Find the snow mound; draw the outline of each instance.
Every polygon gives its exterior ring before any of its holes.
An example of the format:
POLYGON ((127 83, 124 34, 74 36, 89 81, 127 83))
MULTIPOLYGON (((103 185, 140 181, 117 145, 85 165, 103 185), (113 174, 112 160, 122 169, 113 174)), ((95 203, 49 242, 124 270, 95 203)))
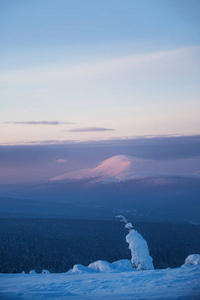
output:
POLYGON ((110 263, 106 261, 99 260, 92 263, 88 266, 88 268, 96 270, 101 272, 108 273, 122 272, 129 271, 135 271, 132 266, 130 260, 126 259, 123 259, 112 263, 110 263))
POLYGON ((90 264, 89 264, 88 268, 94 269, 99 271, 109 273, 109 272, 113 272, 117 271, 112 267, 112 264, 106 261, 99 260, 95 262, 94 262, 90 264))
POLYGON ((132 178, 135 176, 134 165, 135 159, 129 156, 123 155, 118 155, 107 159, 100 163, 97 167, 89 169, 83 169, 67 173, 50 179, 50 181, 64 180, 69 179, 79 179, 94 178, 98 178, 102 180, 127 180, 132 178))
POLYGON ((84 274, 85 273, 100 273, 98 272, 109 273, 121 272, 130 271, 135 271, 132 266, 130 260, 126 259, 123 259, 112 263, 110 263, 106 261, 99 260, 92 263, 87 267, 80 264, 78 264, 74 265, 72 269, 67 272, 68 273, 84 274))
POLYGON ((185 265, 200 265, 200 255, 198 254, 191 254, 193 255, 189 255, 185 260, 184 266, 185 265))
POLYGON ((143 270, 150 270, 154 269, 152 257, 150 256, 148 247, 147 243, 143 238, 137 231, 132 229, 126 237, 126 241, 129 245, 129 248, 131 251, 132 258, 131 259, 132 266, 138 270, 138 271, 143 270))
POLYGON ((77 273, 75 274, 79 273, 77 274, 90 273, 97 273, 98 271, 94 269, 91 269, 87 267, 80 264, 75 264, 77 265, 74 265, 72 269, 67 272, 68 273, 77 273))
POLYGON ((42 274, 49 274, 51 273, 47 270, 43 269, 42 272, 42 274))
POLYGON ((33 275, 38 273, 35 272, 35 270, 31 270, 30 272, 29 270, 29 274, 33 275))
POLYGON ((126 259, 123 259, 112 263, 112 265, 116 270, 120 272, 127 271, 135 271, 135 270, 132 266, 130 260, 126 259))

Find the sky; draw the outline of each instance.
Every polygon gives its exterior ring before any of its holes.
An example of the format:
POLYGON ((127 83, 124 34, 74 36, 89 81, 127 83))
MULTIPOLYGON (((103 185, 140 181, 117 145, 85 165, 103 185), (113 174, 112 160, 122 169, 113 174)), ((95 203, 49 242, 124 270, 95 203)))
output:
POLYGON ((200 82, 200 1, 196 0, 60 0, 40 0, 28 1, 0 0, 0 163, 0 184, 44 181, 67 172, 83 168, 94 168, 102 161, 114 155, 129 155, 135 158, 137 171, 143 172, 144 163, 150 165, 152 173, 160 168, 166 173, 193 176, 199 176, 200 164, 200 95, 199 90, 200 82))
POLYGON ((196 0, 100 0, 42 0, 28 1, 0 0, 0 57, 0 145, 39 144, 51 141, 89 141, 127 139, 135 137, 151 135, 178 135, 183 136, 200 134, 200 105, 199 89, 200 67, 199 53, 200 47, 200 2, 196 0))

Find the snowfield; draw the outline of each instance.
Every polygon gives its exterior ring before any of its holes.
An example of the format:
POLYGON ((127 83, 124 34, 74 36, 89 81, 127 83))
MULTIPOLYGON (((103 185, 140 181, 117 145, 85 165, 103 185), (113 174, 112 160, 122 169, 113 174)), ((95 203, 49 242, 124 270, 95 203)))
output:
MULTIPOLYGON (((102 262, 102 271, 95 269, 78 265, 74 266, 72 270, 66 273, 47 274, 49 273, 33 274, 0 274, 0 299, 78 299, 125 299, 183 299, 200 299, 200 264, 198 264, 196 255, 194 265, 190 258, 190 263, 185 264, 181 267, 172 269, 137 271, 129 266, 128 262, 124 260, 111 264, 102 262)), ((101 265, 100 261, 96 264, 101 265)))

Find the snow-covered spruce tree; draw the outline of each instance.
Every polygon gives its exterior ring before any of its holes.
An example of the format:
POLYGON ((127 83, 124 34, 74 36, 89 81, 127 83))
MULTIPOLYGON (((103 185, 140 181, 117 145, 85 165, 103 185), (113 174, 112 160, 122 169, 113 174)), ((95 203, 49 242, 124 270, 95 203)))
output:
POLYGON ((126 241, 129 245, 129 249, 131 250, 131 265, 139 271, 144 270, 149 270, 154 269, 152 257, 150 256, 148 246, 146 240, 135 230, 133 228, 132 224, 128 222, 126 218, 124 216, 120 215, 115 218, 119 218, 121 222, 125 222, 125 226, 129 231, 129 232, 126 237, 126 241))

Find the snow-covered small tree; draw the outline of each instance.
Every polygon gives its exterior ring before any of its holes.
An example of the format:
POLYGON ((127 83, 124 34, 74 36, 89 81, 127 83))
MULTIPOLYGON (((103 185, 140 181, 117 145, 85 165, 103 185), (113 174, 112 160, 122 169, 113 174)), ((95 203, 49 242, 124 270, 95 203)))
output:
POLYGON ((131 260, 132 266, 138 270, 138 271, 143 270, 149 270, 154 269, 152 257, 150 256, 148 246, 146 240, 135 230, 133 228, 132 224, 128 222, 128 221, 124 216, 118 215, 120 216, 115 216, 125 223, 125 228, 129 229, 129 233, 126 237, 126 241, 129 245, 129 249, 131 250, 131 260))

